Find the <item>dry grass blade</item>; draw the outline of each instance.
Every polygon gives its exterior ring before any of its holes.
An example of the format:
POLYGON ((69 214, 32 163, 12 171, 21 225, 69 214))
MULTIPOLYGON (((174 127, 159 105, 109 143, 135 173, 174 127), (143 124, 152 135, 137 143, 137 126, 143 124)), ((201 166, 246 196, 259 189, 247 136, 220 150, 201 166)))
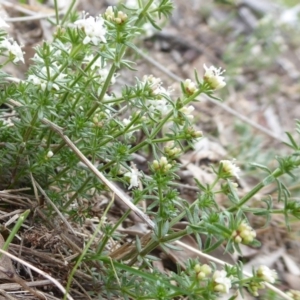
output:
POLYGON ((13 297, 4 291, 5 290, 0 289, 0 300, 15 300, 17 299, 13 297))
POLYGON ((24 265, 33 270, 39 274, 50 280, 62 293, 67 294, 67 299, 72 300, 74 300, 66 291, 65 289, 58 281, 48 274, 19 258, 1 249, 0 248, 0 253, 4 254, 10 258, 24 265))

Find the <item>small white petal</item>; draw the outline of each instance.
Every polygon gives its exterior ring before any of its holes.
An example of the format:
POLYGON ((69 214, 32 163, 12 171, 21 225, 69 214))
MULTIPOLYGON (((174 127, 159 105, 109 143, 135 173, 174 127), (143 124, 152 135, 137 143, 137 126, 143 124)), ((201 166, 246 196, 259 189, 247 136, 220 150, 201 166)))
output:
POLYGON ((212 89, 217 90, 223 88, 226 84, 223 76, 221 76, 225 71, 220 68, 218 69, 213 66, 209 67, 209 68, 204 64, 203 66, 205 70, 204 79, 210 85, 212 89))

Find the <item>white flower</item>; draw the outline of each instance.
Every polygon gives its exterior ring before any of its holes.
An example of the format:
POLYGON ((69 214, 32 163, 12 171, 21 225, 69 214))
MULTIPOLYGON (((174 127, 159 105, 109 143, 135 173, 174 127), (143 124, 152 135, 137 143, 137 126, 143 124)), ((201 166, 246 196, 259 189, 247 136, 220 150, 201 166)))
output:
POLYGON ((209 68, 204 64, 205 73, 204 76, 204 81, 208 83, 212 89, 217 90, 223 88, 226 84, 223 76, 221 76, 225 71, 226 70, 221 70, 221 68, 218 69, 213 66, 209 67, 209 68))
POLYGON ((35 75, 29 75, 28 77, 28 81, 33 83, 35 85, 40 85, 42 90, 45 91, 47 85, 47 81, 44 80, 40 78, 35 75))
POLYGON ((277 274, 275 270, 272 270, 267 267, 262 265, 263 266, 260 266, 256 272, 257 277, 258 277, 265 281, 263 282, 271 283, 271 284, 275 283, 277 276, 277 274))
POLYGON ((75 21, 74 25, 78 28, 84 30, 86 36, 83 41, 83 44, 87 44, 91 42, 95 45, 97 45, 101 42, 106 43, 106 39, 105 37, 106 33, 106 29, 104 25, 104 21, 102 17, 100 16, 99 16, 95 18, 91 16, 87 18, 86 19, 86 15, 83 17, 85 18, 75 21))
POLYGON ((218 271, 215 271, 212 278, 215 284, 214 289, 216 292, 225 293, 229 293, 229 289, 231 288, 231 282, 230 278, 227 277, 227 274, 225 270, 220 271, 216 270, 218 271))
POLYGON ((237 230, 234 230, 232 236, 235 242, 238 243, 242 243, 248 244, 252 242, 256 236, 256 233, 252 227, 248 225, 245 221, 242 221, 240 225, 238 226, 237 230))
POLYGON ((3 48, 9 52, 9 54, 13 55, 14 57, 13 62, 15 63, 19 61, 22 61, 24 64, 24 59, 23 55, 24 53, 21 48, 17 43, 16 41, 15 41, 11 38, 6 38, 0 42, 0 48, 3 48))
POLYGON ((163 86, 162 88, 162 82, 160 78, 155 77, 152 75, 144 75, 142 82, 144 86, 150 88, 150 94, 156 99, 152 100, 148 100, 146 104, 147 104, 148 107, 150 112, 152 112, 157 111, 161 113, 161 115, 166 115, 170 110, 170 105, 168 101, 167 102, 166 97, 170 97, 170 89, 166 90, 163 86))
POLYGON ((125 173, 124 175, 125 177, 129 177, 130 179, 130 186, 127 188, 130 189, 134 187, 138 187, 139 186, 139 182, 138 177, 142 176, 141 175, 141 174, 138 170, 134 168, 130 168, 130 172, 125 173))
POLYGON ((227 160, 221 160, 220 163, 222 163, 223 167, 222 168, 222 174, 226 176, 239 178, 238 173, 240 172, 240 168, 235 165, 236 164, 231 161, 227 160))
POLYGON ((162 88, 162 82, 160 78, 157 78, 152 75, 146 75, 143 77, 143 81, 144 87, 148 86, 150 88, 150 92, 152 96, 155 96, 155 100, 149 100, 147 101, 147 105, 149 109, 150 112, 158 111, 159 112, 163 115, 165 115, 169 112, 170 108, 170 106, 168 102, 165 98, 170 96, 170 92, 169 88, 167 91, 163 86, 162 88))
POLYGON ((158 160, 154 160, 152 164, 152 165, 155 170, 159 170, 165 173, 169 171, 172 167, 172 166, 168 161, 166 157, 161 157, 159 161, 158 160))
POLYGON ((49 158, 53 157, 54 153, 50 150, 49 152, 48 150, 47 157, 48 158, 49 158))
POLYGON ((144 75, 143 78, 143 82, 146 87, 147 84, 150 88, 153 96, 154 95, 165 95, 169 96, 170 94, 170 92, 163 87, 162 86, 162 82, 160 78, 157 78, 152 75, 144 75))
POLYGON ((0 28, 2 28, 6 27, 6 28, 10 27, 0 16, 0 28))
POLYGON ((193 81, 192 83, 191 79, 186 79, 183 84, 184 87, 187 94, 192 95, 197 91, 197 86, 193 81))
POLYGON ((113 8, 112 6, 108 6, 106 10, 105 14, 104 14, 107 20, 114 20, 115 16, 113 9, 113 8))
POLYGON ((131 120, 131 117, 128 118, 130 119, 124 118, 122 121, 125 127, 131 122, 130 118, 131 120))
POLYGON ((191 113, 193 112, 195 108, 193 107, 195 106, 191 106, 191 105, 187 107, 183 107, 179 110, 184 114, 185 114, 188 119, 193 119, 194 117, 191 113))
POLYGON ((146 103, 150 105, 148 107, 150 112, 153 112, 158 111, 163 116, 167 114, 169 112, 170 108, 170 107, 167 100, 163 99, 159 100, 148 100, 146 103))

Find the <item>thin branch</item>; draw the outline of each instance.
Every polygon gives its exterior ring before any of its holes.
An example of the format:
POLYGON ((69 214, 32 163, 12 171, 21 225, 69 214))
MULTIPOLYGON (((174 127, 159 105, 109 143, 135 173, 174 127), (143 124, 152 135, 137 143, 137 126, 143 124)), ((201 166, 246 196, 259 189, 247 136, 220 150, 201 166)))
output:
POLYGON ((13 255, 8 252, 1 249, 0 248, 0 253, 1 253, 18 262, 24 265, 33 270, 39 274, 50 280, 61 292, 65 294, 67 293, 67 298, 70 300, 74 300, 66 291, 62 285, 55 279, 48 274, 41 270, 33 266, 27 262, 13 255))
POLYGON ((9 23, 18 22, 24 22, 36 20, 46 19, 55 17, 55 13, 50 13, 52 14, 36 14, 31 16, 19 17, 9 18, 5 18, 4 21, 9 23))

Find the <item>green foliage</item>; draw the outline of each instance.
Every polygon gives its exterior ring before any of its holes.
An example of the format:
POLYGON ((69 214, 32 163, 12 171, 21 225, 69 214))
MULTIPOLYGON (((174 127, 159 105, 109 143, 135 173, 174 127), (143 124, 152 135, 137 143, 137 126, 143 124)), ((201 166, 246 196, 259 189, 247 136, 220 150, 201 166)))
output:
MULTIPOLYGON (((159 78, 146 74, 131 85, 118 86, 118 72, 122 69, 133 70, 133 63, 126 55, 128 49, 135 51, 134 41, 143 31, 143 24, 150 24, 157 29, 161 28, 159 20, 170 16, 173 6, 171 0, 151 1, 139 1, 136 8, 110 8, 101 16, 95 18, 83 14, 81 18, 70 10, 59 23, 53 42, 46 41, 36 48, 36 53, 24 81, 11 84, 1 72, 0 104, 4 105, 3 112, 13 105, 16 116, 10 123, 1 120, 0 140, 3 145, 0 149, 1 169, 0 177, 3 188, 12 189, 39 183, 62 213, 79 224, 92 215, 91 199, 94 195, 105 193, 109 187, 96 179, 81 157, 88 158, 95 168, 111 182, 118 182, 125 188, 132 190, 132 204, 138 205, 146 200, 149 204, 145 212, 154 224, 149 239, 145 241, 137 237, 130 252, 118 261, 109 256, 108 247, 109 240, 120 241, 121 237, 116 228, 127 218, 129 210, 114 224, 105 223, 101 218, 95 234, 101 231, 102 237, 95 250, 92 246, 95 236, 91 238, 77 260, 68 280, 67 289, 71 286, 72 276, 81 263, 91 262, 101 266, 100 271, 91 267, 90 272, 102 285, 100 297, 130 299, 174 299, 181 296, 190 299, 216 299, 222 294, 227 294, 230 288, 241 291, 245 286, 255 295, 265 282, 274 283, 276 277, 271 271, 264 277, 255 270, 251 276, 243 276, 242 264, 228 265, 221 271, 214 265, 201 265, 197 260, 189 260, 185 269, 165 274, 154 268, 152 263, 156 258, 150 253, 158 247, 167 253, 170 249, 178 251, 178 245, 172 243, 187 235, 193 234, 203 254, 218 249, 232 253, 237 251, 241 254, 240 243, 257 247, 261 245, 255 238, 255 231, 248 223, 247 215, 251 214, 263 216, 268 222, 273 214, 282 214, 288 227, 291 217, 300 218, 300 202, 293 199, 288 187, 280 178, 286 174, 293 178, 300 165, 299 152, 300 146, 294 137, 288 133, 289 147, 294 151, 290 155, 277 157, 278 167, 274 170, 260 163, 252 164, 253 171, 262 173, 264 178, 245 195, 239 195, 235 181, 240 170, 233 161, 223 160, 214 169, 214 183, 208 184, 195 180, 199 190, 196 201, 191 204, 181 196, 177 187, 179 178, 178 171, 180 167, 177 161, 186 145, 191 146, 202 137, 202 133, 195 129, 190 114, 193 108, 190 104, 196 101, 199 95, 205 94, 216 99, 213 92, 225 86, 223 71, 214 67, 206 68, 202 79, 195 70, 195 81, 188 79, 181 83, 181 93, 175 100, 159 78), (275 182, 278 192, 278 200, 266 196, 260 207, 249 207, 250 200, 263 188, 275 182), (148 155, 149 160, 144 172, 129 164, 135 154, 148 155), (177 231, 172 227, 185 217, 187 227, 177 231), (216 198, 221 195, 226 199, 225 206, 220 206, 216 198), (283 205, 281 209, 274 209, 274 201, 283 205), (69 141, 73 141, 77 150, 71 147, 69 141), (83 198, 88 205, 81 205, 83 198)), ((5 49, 2 42, 1 54, 6 57, 6 63, 22 61, 21 55, 13 49, 5 49)), ((263 47, 273 47, 271 40, 266 40, 269 30, 257 32, 257 41, 264 41, 263 47)), ((242 61, 244 57, 235 57, 236 65, 242 61)), ((237 48, 242 47, 246 41, 239 41, 237 48)), ((1 39, 5 40, 5 33, 1 33, 1 39)), ((112 205, 111 201, 104 216, 112 205)))

